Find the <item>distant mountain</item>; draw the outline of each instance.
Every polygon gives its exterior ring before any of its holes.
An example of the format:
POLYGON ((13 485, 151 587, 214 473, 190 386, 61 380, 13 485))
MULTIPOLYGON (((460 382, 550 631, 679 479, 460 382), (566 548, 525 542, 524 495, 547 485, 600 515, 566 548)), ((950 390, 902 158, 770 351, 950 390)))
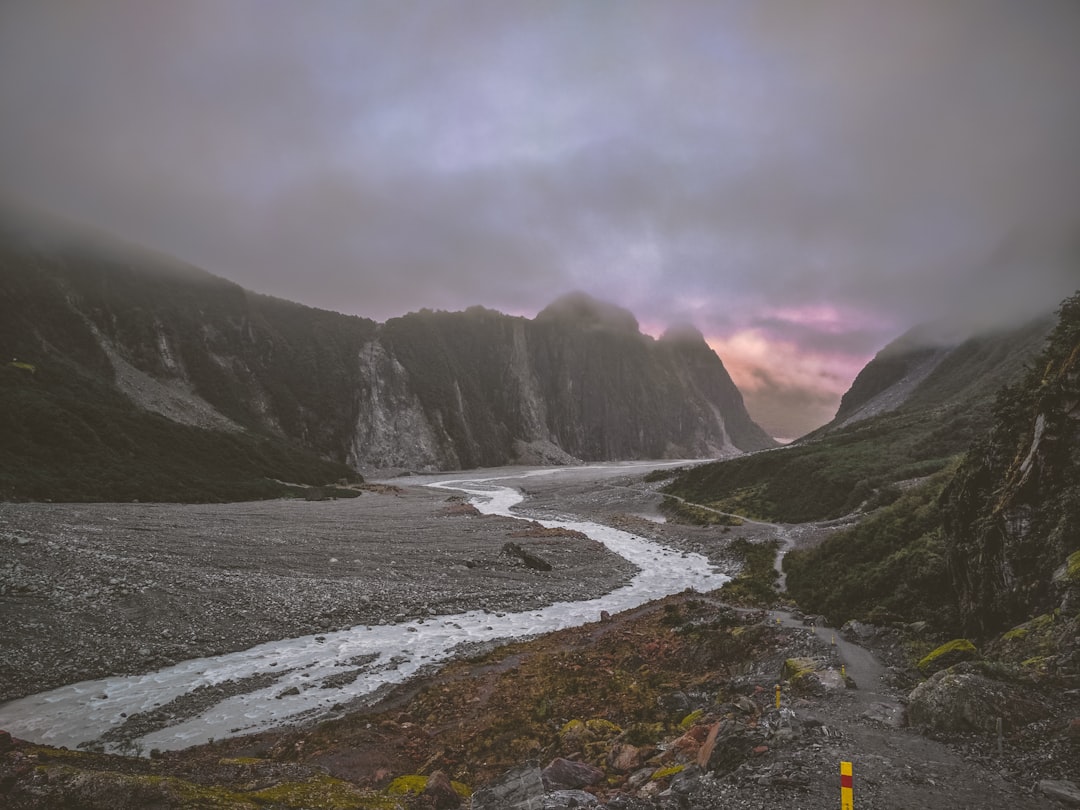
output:
POLYGON ((899 495, 894 483, 927 476, 941 470, 991 426, 994 398, 998 389, 1019 379, 1042 346, 1055 320, 1050 313, 1026 324, 968 337, 956 337, 948 325, 924 326, 910 332, 888 345, 861 371, 844 397, 834 420, 780 451, 695 467, 676 478, 667 491, 702 505, 755 517, 797 522, 840 517, 868 502, 879 504, 899 495))
POLYGON ((899 410, 938 410, 959 405, 965 408, 977 407, 985 411, 999 389, 1018 378, 1027 362, 1039 351, 1054 321, 1051 313, 1020 326, 962 336, 948 324, 920 325, 883 348, 858 375, 843 397, 834 420, 804 438, 816 438, 881 414, 899 410))
POLYGON ((23 215, 9 208, 0 210, 0 351, 16 361, 3 367, 0 497, 188 499, 210 479, 225 488, 228 476, 247 476, 252 481, 336 478, 357 467, 439 470, 508 464, 670 457, 717 457, 775 445, 749 417, 721 361, 697 333, 680 330, 657 341, 641 333, 632 314, 579 294, 559 300, 531 321, 476 307, 461 313, 421 311, 382 324, 259 295, 189 265, 72 225, 23 215), (214 447, 245 461, 236 470, 214 458, 214 447), (275 463, 252 462, 250 454, 274 454, 275 463), (141 496, 135 478, 156 481, 141 496), (190 455, 205 444, 208 457, 190 455))
POLYGON ((1080 685, 1080 452, 1080 291, 1062 304, 1059 320, 1042 349, 1016 381, 1000 390, 994 400, 989 424, 964 455, 940 473, 900 493, 894 502, 865 516, 854 527, 834 533, 816 548, 788 553, 785 562, 788 590, 806 610, 823 614, 837 624, 852 618, 882 624, 924 621, 946 639, 962 633, 983 643, 985 652, 1035 675, 1080 685))

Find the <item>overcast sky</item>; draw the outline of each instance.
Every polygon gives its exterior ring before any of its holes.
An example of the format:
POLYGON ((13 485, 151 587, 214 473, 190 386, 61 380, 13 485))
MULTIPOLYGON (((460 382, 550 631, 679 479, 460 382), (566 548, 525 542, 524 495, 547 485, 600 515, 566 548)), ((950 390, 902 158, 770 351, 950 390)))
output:
POLYGON ((693 322, 722 356, 758 421, 773 434, 792 438, 828 420, 858 369, 889 340, 918 322, 949 316, 991 323, 1049 308, 1080 285, 1080 3, 1002 0, 615 2, 488 2, 165 0, 5 0, 0 7, 0 190, 184 259, 253 290, 380 320, 424 307, 455 310, 476 304, 530 317, 561 293, 580 289, 628 308, 653 335, 676 322, 693 322))

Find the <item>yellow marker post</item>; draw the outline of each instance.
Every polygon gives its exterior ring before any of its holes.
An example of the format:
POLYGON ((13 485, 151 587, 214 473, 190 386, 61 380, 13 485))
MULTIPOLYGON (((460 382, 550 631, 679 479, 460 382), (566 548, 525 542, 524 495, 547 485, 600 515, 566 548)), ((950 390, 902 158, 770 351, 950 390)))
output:
POLYGON ((836 644, 836 637, 834 633, 832 636, 832 645, 835 646, 836 644))
POLYGON ((852 763, 849 761, 842 761, 840 765, 841 783, 841 810, 853 810, 853 776, 852 763))
POLYGON ((841 664, 841 674, 842 678, 846 678, 846 672, 844 664, 841 664))
POLYGON ((778 710, 781 705, 781 688, 780 684, 776 684, 775 689, 775 706, 778 710))

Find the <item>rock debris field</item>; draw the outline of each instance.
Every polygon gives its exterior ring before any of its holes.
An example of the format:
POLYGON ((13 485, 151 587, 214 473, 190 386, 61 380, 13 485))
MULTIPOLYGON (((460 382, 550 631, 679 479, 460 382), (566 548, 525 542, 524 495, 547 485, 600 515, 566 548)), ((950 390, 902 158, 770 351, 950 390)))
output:
MULTIPOLYGON (((527 610, 556 602, 597 597, 629 581, 636 569, 630 563, 584 536, 539 532, 526 521, 476 514, 460 496, 424 486, 426 478, 408 476, 391 487, 376 487, 357 498, 317 502, 290 500, 211 505, 141 504, 0 504, 0 702, 87 679, 151 671, 184 660, 241 650, 272 640, 479 609, 495 613, 527 610), (508 542, 523 546, 552 566, 550 571, 537 570, 503 548, 508 542)), ((531 513, 604 512, 606 502, 626 499, 618 487, 641 479, 613 467, 528 479, 531 513)), ((631 518, 632 530, 725 561, 715 533, 681 526, 677 532, 644 518, 631 518)))

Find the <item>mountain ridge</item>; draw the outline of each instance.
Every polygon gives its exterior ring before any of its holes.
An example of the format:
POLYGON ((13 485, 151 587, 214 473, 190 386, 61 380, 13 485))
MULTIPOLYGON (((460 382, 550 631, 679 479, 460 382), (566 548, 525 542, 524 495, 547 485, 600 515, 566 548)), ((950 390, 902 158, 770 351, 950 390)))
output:
MULTIPOLYGON (((78 435, 124 444, 109 425, 94 428, 105 391, 113 409, 130 405, 124 430, 138 432, 149 415, 166 421, 153 429, 168 432, 170 425, 229 434, 236 441, 281 443, 336 464, 335 470, 385 468, 440 470, 555 461, 727 456, 776 444, 751 419, 721 360, 700 340, 656 340, 640 332, 633 314, 576 292, 555 301, 532 320, 474 306, 463 312, 418 311, 383 322, 313 308, 256 293, 200 269, 93 233, 74 232, 48 223, 27 229, 0 219, 0 349, 42 373, 6 375, 7 453, 15 466, 41 464, 41 440, 57 459, 78 435), (28 429, 29 409, 48 410, 58 428, 50 438, 28 429)), ((0 492, 6 497, 28 497, 11 475, 0 492)), ((85 457, 81 478, 93 476, 91 457, 85 457)), ((108 488, 90 487, 100 499, 108 488)), ((79 497, 68 486, 61 497, 79 497)), ((62 475, 54 468, 42 480, 62 475)), ((272 477, 290 480, 285 470, 272 477)))

